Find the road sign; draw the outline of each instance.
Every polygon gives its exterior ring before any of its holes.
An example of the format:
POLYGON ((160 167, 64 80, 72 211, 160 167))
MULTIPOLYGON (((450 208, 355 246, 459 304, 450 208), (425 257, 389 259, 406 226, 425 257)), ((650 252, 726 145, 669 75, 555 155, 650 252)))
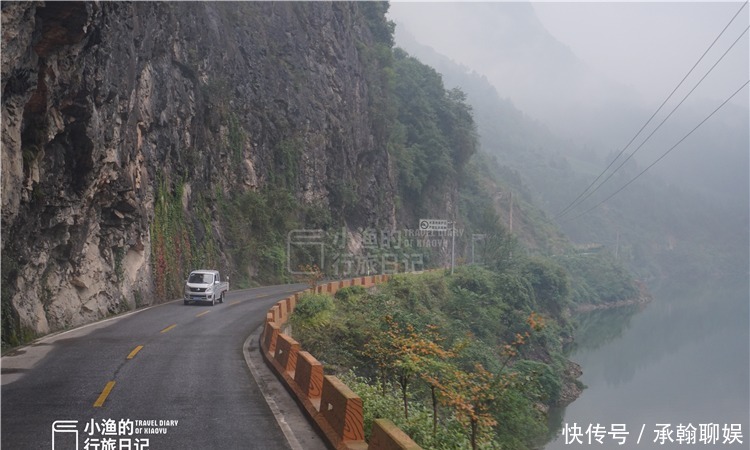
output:
POLYGON ((419 224, 419 229, 422 231, 448 231, 448 220, 426 219, 420 219, 419 224))

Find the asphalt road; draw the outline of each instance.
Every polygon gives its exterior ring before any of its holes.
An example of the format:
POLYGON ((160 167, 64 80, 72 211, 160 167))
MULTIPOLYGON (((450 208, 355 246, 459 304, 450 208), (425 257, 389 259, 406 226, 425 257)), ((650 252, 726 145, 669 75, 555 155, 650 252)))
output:
MULTIPOLYGON (((322 445, 313 437, 304 435, 290 447, 289 427, 280 416, 278 404, 271 408, 258 382, 258 371, 267 369, 249 361, 249 353, 258 358, 257 343, 253 352, 247 352, 253 341, 252 333, 259 328, 269 307, 292 292, 300 290, 299 284, 229 292, 224 303, 213 306, 182 305, 182 301, 168 303, 43 339, 9 354, 2 358, 2 381, 1 440, 3 449, 89 449, 93 450, 232 449, 279 449, 322 445)), ((282 415, 295 406, 281 399, 282 415)), ((267 375, 265 384, 276 384, 267 375)), ((276 389, 275 395, 286 394, 276 389)))

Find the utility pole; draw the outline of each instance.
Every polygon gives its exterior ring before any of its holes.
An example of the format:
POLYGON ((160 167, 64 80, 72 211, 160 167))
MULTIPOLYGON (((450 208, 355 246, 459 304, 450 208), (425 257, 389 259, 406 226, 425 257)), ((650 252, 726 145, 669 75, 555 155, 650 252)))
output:
POLYGON ((452 223, 452 245, 451 266, 451 274, 452 276, 454 272, 455 258, 455 219, 452 223))
MULTIPOLYGON (((513 231, 513 195, 512 191, 509 191, 509 221, 508 225, 510 233, 514 232, 513 231)), ((498 201, 502 199, 503 193, 498 191, 493 198, 493 201, 498 201)), ((502 206, 498 206, 499 210, 502 206)))
POLYGON ((509 218, 509 230, 512 235, 513 232, 513 198, 512 191, 510 191, 510 197, 509 218))
POLYGON ((471 256, 471 264, 474 265, 475 263, 475 242, 474 235, 472 235, 472 239, 471 256))

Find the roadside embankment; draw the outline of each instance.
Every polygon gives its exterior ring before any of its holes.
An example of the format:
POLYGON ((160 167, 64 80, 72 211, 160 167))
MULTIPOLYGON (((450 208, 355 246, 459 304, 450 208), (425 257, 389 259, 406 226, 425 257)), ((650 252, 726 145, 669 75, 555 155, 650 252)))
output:
POLYGON ((362 400, 336 376, 325 375, 322 364, 311 354, 301 349, 299 343, 285 332, 285 326, 299 299, 305 293, 328 293, 333 295, 340 289, 351 286, 371 287, 388 280, 388 275, 376 275, 326 283, 293 295, 277 303, 268 310, 260 342, 260 349, 267 364, 293 396, 330 445, 338 450, 376 450, 421 449, 416 443, 390 421, 386 419, 375 419, 369 443, 365 441, 363 405, 362 400))
POLYGON ((652 301, 653 297, 643 282, 636 282, 638 290, 638 295, 632 298, 609 302, 598 303, 594 304, 588 303, 575 305, 572 309, 574 313, 579 313, 588 312, 596 310, 610 309, 633 305, 643 305, 652 301))

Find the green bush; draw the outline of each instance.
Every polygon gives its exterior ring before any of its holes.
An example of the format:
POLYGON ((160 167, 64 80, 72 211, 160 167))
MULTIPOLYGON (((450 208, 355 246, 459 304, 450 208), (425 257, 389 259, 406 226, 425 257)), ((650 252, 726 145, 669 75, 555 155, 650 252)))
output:
POLYGON ((338 290, 334 296, 335 299, 343 303, 350 304, 355 301, 357 297, 364 295, 368 291, 362 286, 350 286, 338 290))
POLYGON ((523 275, 531 284, 536 302, 539 308, 558 317, 567 306, 570 289, 570 282, 566 272, 563 268, 547 259, 533 258, 528 261, 523 265, 522 270, 523 275))
POLYGON ((335 306, 332 297, 325 294, 306 294, 301 296, 289 321, 293 336, 305 350, 310 352, 323 363, 343 364, 347 362, 341 356, 345 351, 337 342, 341 341, 341 337, 343 324, 339 321, 334 321, 335 306))
MULTIPOLYGON (((389 336, 404 338, 405 330, 436 329, 440 336, 433 341, 444 349, 458 349, 448 360, 434 361, 435 367, 445 364, 468 373, 474 372, 477 364, 496 376, 508 376, 512 384, 500 390, 491 408, 496 424, 490 442, 482 443, 482 448, 532 448, 547 432, 539 404, 553 405, 559 398, 563 384, 566 359, 562 352, 562 338, 570 333, 570 324, 563 310, 567 296, 568 280, 566 271, 547 260, 518 256, 515 268, 498 273, 479 267, 461 267, 451 276, 442 271, 396 276, 371 291, 357 286, 340 290, 335 299, 322 295, 305 295, 291 318, 295 338, 330 369, 340 373, 356 366, 358 378, 351 374, 342 376, 349 387, 363 399, 367 434, 374 418, 388 418, 425 449, 470 448, 467 424, 456 420, 457 410, 444 404, 439 407, 437 432, 433 435, 431 391, 426 381, 412 372, 407 391, 409 419, 405 419, 403 399, 397 365, 389 365, 387 344, 380 353, 366 345, 389 336), (506 345, 517 340, 522 335, 523 340, 511 364, 506 365, 506 345), (527 321, 532 310, 542 316, 545 326, 533 331, 527 321)), ((407 360, 419 366, 425 361, 407 360)))
POLYGON ((494 280, 493 281, 494 274, 491 272, 478 266, 472 265, 470 266, 461 266, 456 269, 454 274, 451 278, 451 285, 454 287, 459 287, 470 291, 480 295, 490 295, 495 291, 494 280))
POLYGON ((302 326, 317 327, 322 326, 328 323, 335 308, 332 297, 325 294, 303 294, 300 298, 296 306, 291 320, 293 326, 302 326))
POLYGON ((545 419, 539 409, 534 406, 534 402, 523 389, 505 389, 494 405, 493 412, 499 424, 495 427, 497 439, 503 450, 525 450, 536 447, 533 443, 538 441, 539 437, 546 435, 545 419))
POLYGON ((551 366, 542 362, 529 360, 521 360, 514 365, 514 369, 517 370, 522 377, 528 377, 533 380, 538 384, 539 392, 541 399, 546 403, 558 401, 562 385, 561 381, 551 366))

